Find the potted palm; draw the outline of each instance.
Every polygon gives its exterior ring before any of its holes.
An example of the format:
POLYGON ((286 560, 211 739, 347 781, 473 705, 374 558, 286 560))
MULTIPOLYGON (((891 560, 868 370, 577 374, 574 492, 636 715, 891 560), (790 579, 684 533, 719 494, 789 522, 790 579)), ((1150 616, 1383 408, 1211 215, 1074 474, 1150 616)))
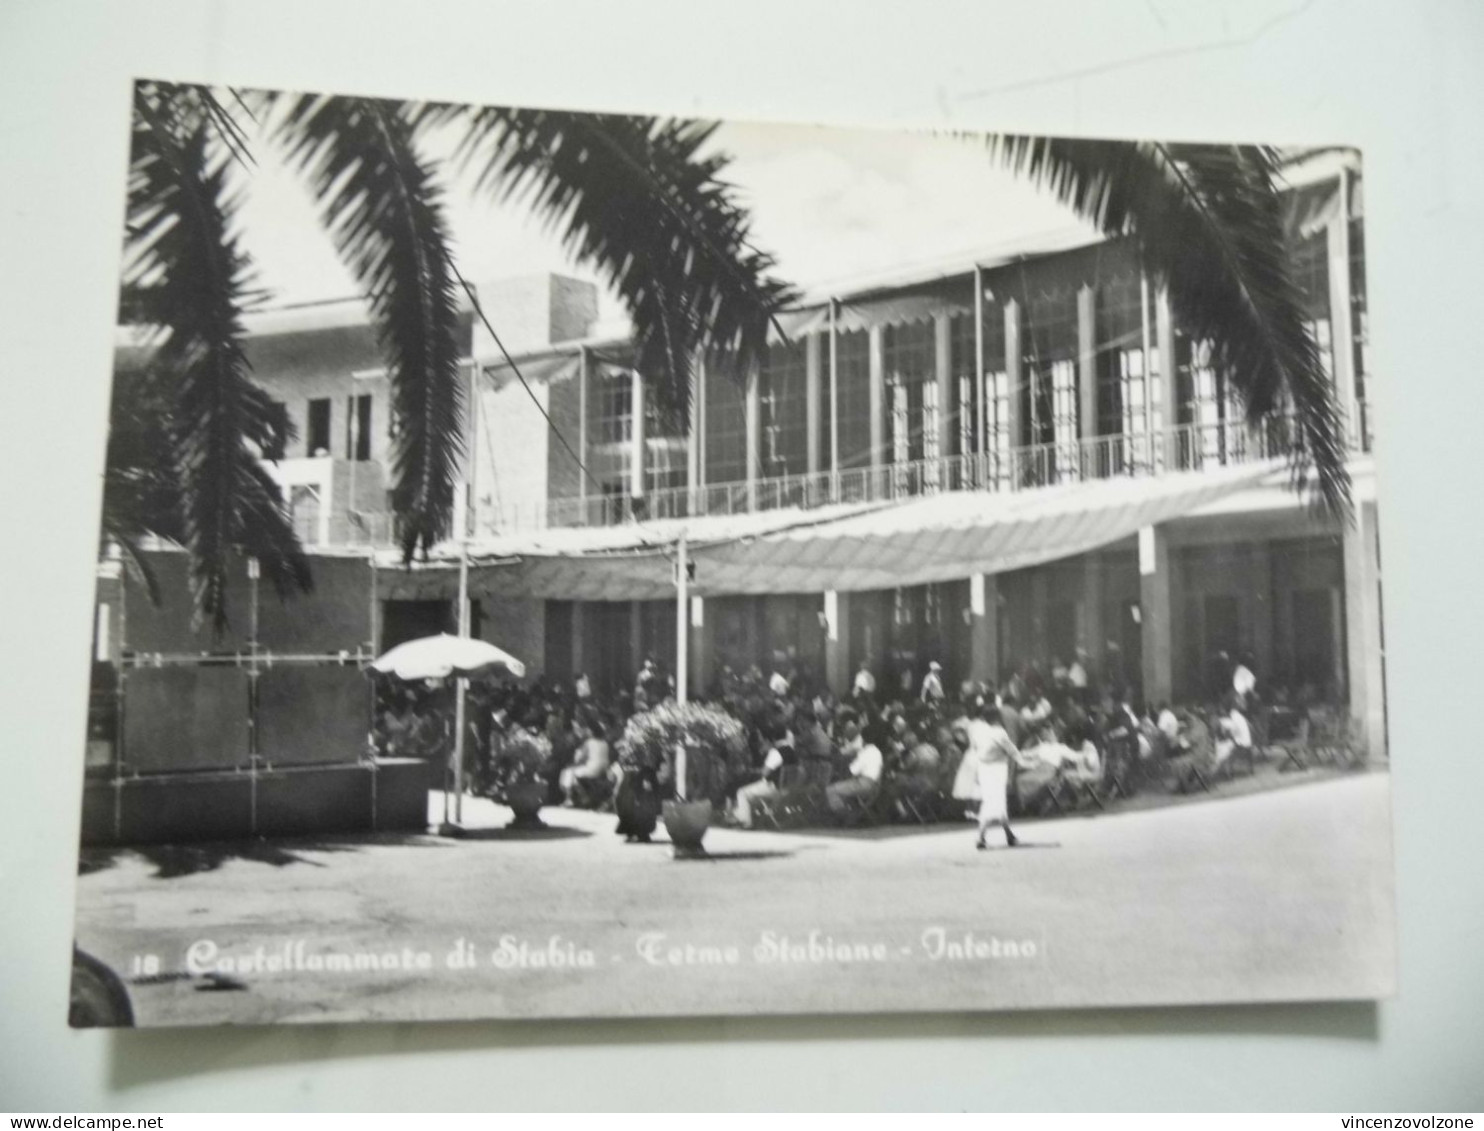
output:
POLYGON ((508 827, 515 829, 533 829, 545 827, 538 814, 545 800, 548 786, 545 773, 551 754, 550 741, 543 735, 517 728, 501 740, 491 763, 492 796, 512 810, 514 818, 508 827))
POLYGON ((618 747, 620 758, 629 766, 654 768, 668 798, 662 805, 663 818, 677 859, 705 856, 702 841, 711 820, 713 808, 726 787, 725 765, 745 750, 745 732, 739 721, 718 708, 700 704, 666 702, 630 718, 618 747))

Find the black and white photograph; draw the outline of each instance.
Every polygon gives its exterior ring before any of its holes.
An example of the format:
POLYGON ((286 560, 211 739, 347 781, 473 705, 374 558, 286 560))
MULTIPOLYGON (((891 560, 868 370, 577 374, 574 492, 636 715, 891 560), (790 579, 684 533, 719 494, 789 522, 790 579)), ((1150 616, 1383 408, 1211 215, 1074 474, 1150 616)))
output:
POLYGON ((1373 409, 1363 152, 1350 146, 844 128, 280 91, 145 78, 133 85, 120 243, 113 366, 97 555, 82 792, 70 1022, 78 1027, 512 1019, 934 1013, 1213 1003, 1376 1001, 1395 993, 1397 964, 1383 594, 1375 456, 1388 431, 1373 409))

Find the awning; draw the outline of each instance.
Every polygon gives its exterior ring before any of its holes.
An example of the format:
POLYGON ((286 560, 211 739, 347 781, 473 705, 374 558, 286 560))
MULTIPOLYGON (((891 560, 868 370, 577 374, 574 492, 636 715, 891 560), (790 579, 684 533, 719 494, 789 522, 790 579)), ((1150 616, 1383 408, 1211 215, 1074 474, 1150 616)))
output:
MULTIPOLYGON (((1283 228, 1289 235, 1307 238, 1319 233, 1339 214, 1340 200, 1340 177, 1330 178, 1294 188, 1283 194, 1283 228)), ((1363 179, 1356 174, 1347 178, 1350 190, 1349 215, 1354 219, 1363 218, 1363 179)))
MULTIPOLYGON (((470 590, 474 595, 608 601, 665 599, 674 595, 674 541, 684 526, 697 572, 691 591, 697 596, 745 595, 873 590, 933 583, 1030 567, 1090 551, 1133 536, 1140 528, 1169 521, 1284 472, 1279 460, 1267 463, 1156 478, 1121 478, 1013 493, 955 492, 894 503, 774 512, 607 528, 559 530, 511 536, 479 544, 471 555, 470 590)), ((395 557, 382 558, 381 593, 395 598, 451 596, 457 589, 457 561, 447 557, 403 571, 395 557)))
MULTIPOLYGON (((575 352, 532 357, 517 362, 520 375, 530 382, 541 384, 559 381, 575 376, 580 369, 580 356, 575 352)), ((484 366, 484 376, 491 380, 497 389, 515 378, 515 372, 507 361, 484 366)))

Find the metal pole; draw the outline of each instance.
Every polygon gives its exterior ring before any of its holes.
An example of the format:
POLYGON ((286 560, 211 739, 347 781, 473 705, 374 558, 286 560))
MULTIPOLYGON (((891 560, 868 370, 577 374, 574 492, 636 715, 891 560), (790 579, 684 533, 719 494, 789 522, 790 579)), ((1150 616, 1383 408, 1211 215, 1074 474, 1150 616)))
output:
MULTIPOLYGON (((975 385, 979 398, 979 411, 975 420, 979 452, 987 454, 990 449, 988 421, 988 391, 986 387, 986 373, 984 363, 984 324, 982 268, 975 263, 973 279, 974 293, 975 362, 975 385)), ((986 458, 984 466, 989 466, 986 458)), ((988 486, 986 482, 979 486, 988 486)))
MULTIPOLYGON (((470 637, 472 620, 469 590, 469 543, 476 526, 474 514, 476 506, 477 458, 477 366, 471 363, 469 371, 468 404, 470 437, 464 515, 466 528, 461 532, 458 604, 458 636, 465 638, 470 637)), ((455 733, 453 746, 454 812, 454 825, 462 824, 462 801, 464 790, 464 752, 468 678, 460 675, 456 681, 455 733)))
POLYGON ((829 374, 830 396, 830 445, 832 496, 830 501, 839 502, 839 439, 838 424, 840 415, 838 380, 837 317, 838 301, 832 297, 829 301, 829 374))
POLYGON ((676 699, 682 705, 688 702, 688 641, 689 625, 688 548, 686 532, 682 531, 679 535, 677 549, 676 602, 677 630, 676 699))
MULTIPOLYGON (((1153 399, 1151 333, 1149 317, 1149 291, 1147 274, 1141 267, 1140 278, 1141 320, 1144 385, 1144 433, 1151 474, 1154 470, 1153 399)), ((1170 380, 1168 376, 1161 374, 1162 380, 1170 380)))

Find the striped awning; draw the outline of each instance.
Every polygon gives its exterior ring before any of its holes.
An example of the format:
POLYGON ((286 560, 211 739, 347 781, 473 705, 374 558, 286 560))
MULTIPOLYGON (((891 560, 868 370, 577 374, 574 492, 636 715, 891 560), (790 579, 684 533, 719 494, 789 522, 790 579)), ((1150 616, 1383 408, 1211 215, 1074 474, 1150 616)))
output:
MULTIPOLYGON (((697 596, 746 595, 872 590, 918 585, 1025 568, 1080 554, 1129 538, 1142 528, 1170 521, 1265 480, 1283 481, 1282 464, 1274 462, 1154 478, 1120 478, 1019 492, 955 492, 894 503, 709 518, 589 530, 569 530, 513 535, 477 546, 471 551, 470 592, 477 595, 594 601, 663 599, 674 595, 675 541, 683 525, 696 572, 691 591, 697 596)), ((388 557, 380 591, 388 597, 452 596, 457 586, 457 561, 445 556, 407 571, 388 557)))

